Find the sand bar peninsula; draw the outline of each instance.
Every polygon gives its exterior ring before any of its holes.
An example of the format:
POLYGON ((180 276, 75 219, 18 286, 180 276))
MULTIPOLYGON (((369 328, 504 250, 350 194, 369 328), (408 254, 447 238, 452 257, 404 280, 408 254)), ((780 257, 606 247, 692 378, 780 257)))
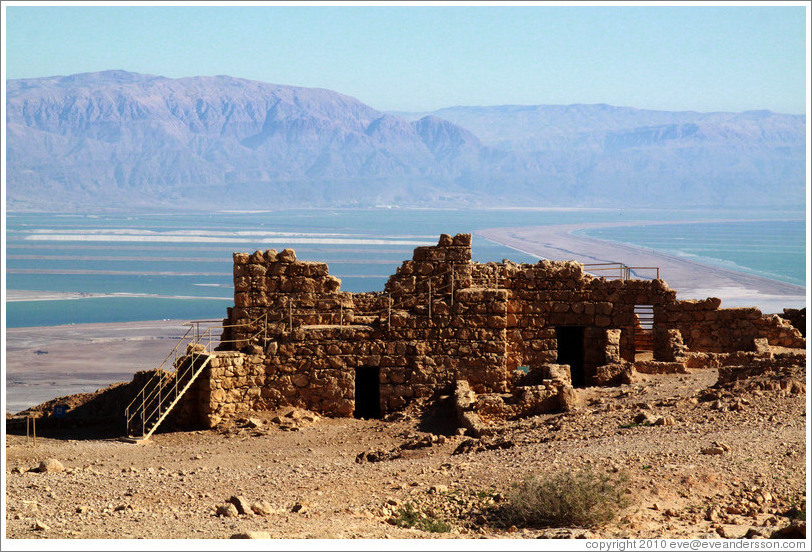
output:
MULTIPOLYGON (((766 278, 716 267, 662 252, 598 239, 576 234, 577 231, 597 228, 676 224, 689 224, 685 221, 642 221, 638 222, 585 223, 514 228, 495 228, 476 231, 476 235, 532 255, 551 260, 574 260, 583 264, 600 263, 622 263, 631 267, 658 267, 660 276, 671 288, 677 290, 678 299, 703 299, 710 296, 720 298, 724 307, 757 307, 765 313, 781 313, 784 308, 799 308, 805 306, 806 291, 803 287, 766 278)), ((653 271, 641 271, 641 277, 651 277, 653 271)))

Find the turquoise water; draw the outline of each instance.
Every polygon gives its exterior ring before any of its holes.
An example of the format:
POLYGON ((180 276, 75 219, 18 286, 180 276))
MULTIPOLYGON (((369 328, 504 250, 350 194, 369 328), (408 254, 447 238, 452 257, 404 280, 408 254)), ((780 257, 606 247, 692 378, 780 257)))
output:
MULTIPOLYGON (((253 213, 173 214, 148 213, 69 215, 7 213, 6 236, 6 290, 143 294, 151 297, 106 297, 51 301, 7 301, 7 327, 41 326, 78 323, 171 319, 222 318, 233 301, 231 253, 237 251, 292 247, 300 260, 328 262, 330 273, 342 279, 342 290, 354 292, 382 290, 387 279, 418 245, 435 245, 440 233, 471 232, 486 228, 593 222, 654 221, 683 221, 715 219, 774 219, 767 222, 702 225, 684 224, 590 230, 588 235, 664 250, 705 262, 803 285, 805 281, 805 229, 796 212, 739 212, 592 209, 588 210, 415 210, 366 209, 362 210, 299 210, 253 213)), ((497 261, 536 262, 538 258, 474 236, 472 251, 475 262, 497 261)))
POLYGON ((690 260, 793 284, 804 286, 806 281, 805 258, 807 248, 805 226, 805 220, 780 221, 768 221, 651 225, 640 227, 618 227, 586 230, 578 233, 592 237, 661 251, 690 260))
POLYGON ((192 320, 225 318, 226 308, 234 303, 229 299, 222 300, 157 298, 150 297, 98 298, 91 297, 78 300, 16 301, 7 302, 8 327, 24 327, 66 324, 93 323, 111 323, 166 319, 181 319, 192 320), (44 322, 56 322, 50 324, 44 322))

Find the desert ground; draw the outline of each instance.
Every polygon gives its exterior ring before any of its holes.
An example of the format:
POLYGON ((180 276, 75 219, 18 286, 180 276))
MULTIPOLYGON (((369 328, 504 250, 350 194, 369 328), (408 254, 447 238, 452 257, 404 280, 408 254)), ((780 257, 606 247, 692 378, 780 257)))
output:
POLYGON ((35 442, 22 428, 6 435, 6 537, 10 539, 225 539, 237 535, 283 539, 568 538, 761 538, 792 525, 794 517, 805 517, 806 477, 805 368, 799 366, 717 387, 717 369, 696 369, 687 374, 639 375, 639 381, 617 387, 578 389, 581 407, 571 412, 545 414, 517 420, 492 420, 492 435, 474 439, 458 433, 447 403, 418 405, 382 420, 330 419, 299 410, 256 413, 210 430, 158 433, 142 446, 120 441, 118 427, 41 428, 35 442), (623 488, 630 502, 610 523, 597 527, 528 527, 506 522, 501 510, 511 499, 511 487, 529 475, 544 477, 588 467, 609 477, 629 477, 623 488), (399 527, 408 507, 441 524, 434 526, 399 527), (53 458, 63 469, 38 469, 42 461, 53 458), (230 499, 245 512, 225 507, 230 499))

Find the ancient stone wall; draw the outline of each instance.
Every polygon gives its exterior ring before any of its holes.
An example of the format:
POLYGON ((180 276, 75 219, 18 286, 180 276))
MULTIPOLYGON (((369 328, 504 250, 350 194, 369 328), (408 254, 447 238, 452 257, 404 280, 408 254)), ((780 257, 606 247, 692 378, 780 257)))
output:
POLYGON ((806 307, 800 308, 802 309, 788 308, 783 309, 782 319, 783 318, 787 320, 800 332, 802 337, 805 337, 806 333, 806 307))
POLYGON ((223 332, 222 341, 234 343, 233 348, 239 349, 247 345, 251 337, 261 330, 266 328, 270 336, 277 336, 290 327, 296 312, 298 324, 339 324, 343 313, 352 320, 354 306, 352 294, 339 292, 341 281, 337 278, 329 275, 327 264, 297 261, 294 250, 286 249, 278 253, 273 249, 265 251, 257 251, 252 254, 233 253, 234 268, 235 306, 228 311, 228 328, 223 332), (300 312, 305 309, 313 311, 307 319, 302 320, 300 312))
POLYGON ((356 371, 363 370, 378 378, 377 394, 381 415, 402 408, 412 399, 453 392, 455 381, 466 380, 475 393, 515 393, 517 367, 528 366, 532 370, 560 362, 560 330, 582 327, 583 374, 573 374, 586 383, 628 381, 632 376, 627 363, 635 361, 635 307, 642 306, 654 313, 654 357, 646 369, 676 371, 687 350, 716 353, 753 349, 755 338, 766 337, 771 345, 804 346, 800 333, 782 318, 762 316, 758 309, 720 309, 720 300, 680 301, 662 280, 609 280, 588 275, 579 263, 543 261, 533 264, 471 262, 471 234, 442 235, 437 246, 415 248, 413 258, 402 263, 380 292, 353 294, 340 291, 340 280, 330 275, 326 264, 298 261, 292 250, 234 254, 235 306, 229 309, 220 352, 196 387, 199 416, 210 425, 240 412, 293 405, 337 416, 352 416, 356 405, 356 371))
POLYGON ((709 298, 704 300, 677 301, 666 306, 666 310, 663 320, 663 327, 678 329, 688 350, 699 352, 722 353, 745 350, 752 350, 754 338, 766 337, 771 345, 805 348, 805 340, 789 322, 775 315, 763 316, 758 308, 742 308, 720 309, 721 300, 717 298, 709 298))

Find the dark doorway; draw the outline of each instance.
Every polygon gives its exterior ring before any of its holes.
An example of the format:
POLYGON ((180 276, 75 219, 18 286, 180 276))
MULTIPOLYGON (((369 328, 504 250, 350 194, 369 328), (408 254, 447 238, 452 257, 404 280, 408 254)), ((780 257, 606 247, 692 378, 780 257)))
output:
POLYGON ((354 417, 366 419, 374 418, 376 419, 381 417, 380 401, 380 385, 379 383, 380 371, 379 367, 357 367, 355 381, 355 406, 354 417))
POLYGON ((584 387, 586 384, 584 370, 584 327, 580 326, 556 326, 557 350, 557 363, 570 365, 572 383, 573 387, 584 387))

